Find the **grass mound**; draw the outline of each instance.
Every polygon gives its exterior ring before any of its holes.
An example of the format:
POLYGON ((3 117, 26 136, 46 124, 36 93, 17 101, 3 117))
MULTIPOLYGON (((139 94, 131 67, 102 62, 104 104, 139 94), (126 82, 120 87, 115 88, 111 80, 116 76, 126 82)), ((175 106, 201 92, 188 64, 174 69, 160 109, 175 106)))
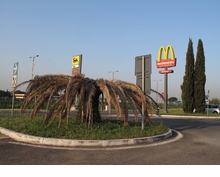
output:
POLYGON ((141 127, 141 122, 129 122, 129 126, 124 126, 123 121, 119 120, 108 119, 104 119, 99 123, 93 125, 92 129, 88 129, 86 124, 80 122, 74 118, 69 119, 69 127, 70 128, 66 129, 65 119, 58 130, 58 120, 56 120, 49 126, 43 125, 44 117, 38 117, 32 121, 29 116, 16 116, 12 117, 7 115, 0 115, 0 126, 10 130, 30 135, 42 137, 55 138, 73 139, 90 140, 98 140, 121 139, 125 139, 141 137, 146 137, 158 135, 166 133, 168 131, 168 127, 162 123, 158 124, 159 123, 154 123, 151 125, 145 124, 143 131, 141 127))

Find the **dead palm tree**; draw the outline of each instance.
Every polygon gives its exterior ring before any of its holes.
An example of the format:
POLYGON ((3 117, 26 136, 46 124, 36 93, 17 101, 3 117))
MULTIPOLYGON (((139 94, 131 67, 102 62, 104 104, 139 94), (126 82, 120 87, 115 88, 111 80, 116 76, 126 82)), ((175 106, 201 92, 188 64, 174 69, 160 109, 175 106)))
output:
POLYGON ((124 125, 128 125, 128 109, 127 105, 130 104, 133 110, 135 116, 135 120, 137 120, 138 112, 141 113, 142 111, 142 104, 144 108, 145 121, 151 123, 149 116, 149 113, 151 113, 153 108, 149 100, 140 88, 134 84, 119 80, 91 79, 81 74, 74 76, 63 75, 59 74, 60 75, 49 75, 39 76, 32 80, 26 81, 16 86, 14 89, 15 90, 22 85, 28 84, 26 91, 26 95, 23 103, 21 107, 21 112, 23 112, 28 106, 31 101, 37 98, 31 109, 31 118, 34 119, 39 111, 43 104, 47 101, 47 105, 44 123, 50 125, 55 118, 59 118, 59 124, 58 126, 59 128, 63 118, 66 118, 66 125, 68 128, 68 123, 70 116, 70 111, 73 104, 77 97, 79 101, 78 106, 79 108, 78 115, 81 121, 87 123, 89 128, 94 123, 99 122, 101 118, 99 110, 99 103, 100 95, 105 96, 105 97, 109 106, 113 105, 115 109, 118 118, 122 116, 124 121, 124 125), (64 91, 63 95, 54 102, 52 102, 53 94, 64 91))

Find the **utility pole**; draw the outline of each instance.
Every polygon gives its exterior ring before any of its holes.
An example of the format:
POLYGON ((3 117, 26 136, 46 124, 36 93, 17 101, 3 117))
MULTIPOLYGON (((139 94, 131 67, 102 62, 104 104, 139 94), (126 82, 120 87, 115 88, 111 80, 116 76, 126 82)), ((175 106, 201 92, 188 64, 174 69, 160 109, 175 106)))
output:
POLYGON ((35 55, 37 56, 31 56, 30 58, 34 59, 32 61, 32 74, 31 79, 35 78, 34 77, 34 61, 36 57, 39 57, 39 55, 35 55))
POLYGON ((109 71, 109 73, 112 73, 112 78, 114 81, 114 73, 117 72, 118 72, 118 70, 116 71, 109 71))
MULTIPOLYGON (((164 74, 164 96, 165 100, 164 107, 165 113, 168 113, 167 107, 168 93, 168 74, 166 74, 168 73, 164 74)), ((167 69, 166 67, 165 69, 167 69)))
MULTIPOLYGON (((158 92, 158 81, 163 81, 161 79, 159 80, 154 80, 152 81, 156 81, 156 91, 158 92)), ((156 101, 158 104, 158 94, 157 92, 156 95, 156 101)))
MULTIPOLYGON (((37 56, 31 56, 30 58, 34 59, 32 61, 32 74, 31 79, 34 79, 34 61, 36 57, 39 57, 39 55, 35 55, 37 56)), ((35 98, 34 102, 36 102, 36 95, 35 98)))

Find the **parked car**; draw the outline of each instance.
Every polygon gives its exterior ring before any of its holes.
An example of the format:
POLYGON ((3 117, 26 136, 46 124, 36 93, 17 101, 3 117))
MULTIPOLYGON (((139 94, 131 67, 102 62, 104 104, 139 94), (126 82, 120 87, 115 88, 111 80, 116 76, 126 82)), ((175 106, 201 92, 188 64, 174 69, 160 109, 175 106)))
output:
POLYGON ((182 104, 182 102, 181 101, 178 101, 177 100, 176 105, 181 106, 182 104))
POLYGON ((209 112, 207 113, 220 114, 220 106, 215 104, 207 104, 206 107, 206 113, 209 112))

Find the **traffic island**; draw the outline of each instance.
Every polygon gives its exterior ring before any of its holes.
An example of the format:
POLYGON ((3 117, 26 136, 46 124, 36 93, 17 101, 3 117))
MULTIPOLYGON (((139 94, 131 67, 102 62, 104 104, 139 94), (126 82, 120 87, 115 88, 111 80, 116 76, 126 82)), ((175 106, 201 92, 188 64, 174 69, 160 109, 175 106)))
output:
POLYGON ((56 146, 71 147, 107 147, 118 146, 135 145, 143 143, 148 143, 155 142, 155 141, 167 139, 173 136, 173 133, 171 129, 168 129, 168 132, 164 134, 149 137, 145 137, 128 139, 123 139, 103 140, 76 140, 68 139, 48 138, 40 137, 23 134, 0 127, 0 133, 1 133, 7 136, 16 141, 26 143, 40 145, 56 146))

